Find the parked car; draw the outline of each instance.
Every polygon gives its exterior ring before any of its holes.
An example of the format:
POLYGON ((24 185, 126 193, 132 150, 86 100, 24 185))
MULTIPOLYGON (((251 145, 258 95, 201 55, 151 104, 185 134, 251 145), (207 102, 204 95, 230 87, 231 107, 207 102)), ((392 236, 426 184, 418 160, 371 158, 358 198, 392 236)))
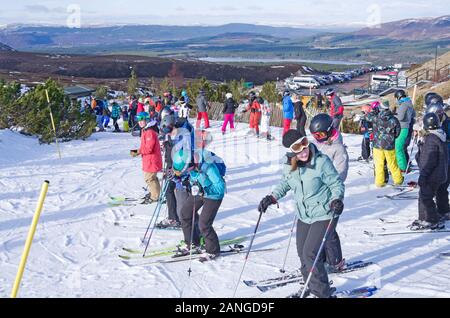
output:
POLYGON ((300 77, 294 77, 292 81, 300 87, 303 88, 317 88, 321 85, 320 84, 317 80, 312 77, 308 77, 302 76, 300 77))

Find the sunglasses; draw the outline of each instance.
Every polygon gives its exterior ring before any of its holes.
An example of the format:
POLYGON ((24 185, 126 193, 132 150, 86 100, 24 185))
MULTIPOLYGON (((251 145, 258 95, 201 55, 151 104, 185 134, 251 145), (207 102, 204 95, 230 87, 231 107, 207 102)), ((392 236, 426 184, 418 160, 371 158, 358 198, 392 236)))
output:
POLYGON ((321 132, 316 132, 312 133, 312 134, 314 138, 319 140, 324 139, 328 137, 328 132, 324 131, 319 131, 321 132))
POLYGON ((299 153, 303 151, 305 148, 309 146, 309 142, 305 135, 299 139, 290 146, 290 150, 295 153, 299 153))

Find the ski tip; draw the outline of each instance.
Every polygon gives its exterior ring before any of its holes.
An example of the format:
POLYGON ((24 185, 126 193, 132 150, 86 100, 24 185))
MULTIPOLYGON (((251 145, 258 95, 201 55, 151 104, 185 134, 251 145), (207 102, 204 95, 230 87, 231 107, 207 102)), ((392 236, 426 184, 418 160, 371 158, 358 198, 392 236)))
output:
POLYGON ((119 254, 119 256, 118 254, 119 258, 127 260, 131 259, 131 257, 130 256, 122 255, 119 254))

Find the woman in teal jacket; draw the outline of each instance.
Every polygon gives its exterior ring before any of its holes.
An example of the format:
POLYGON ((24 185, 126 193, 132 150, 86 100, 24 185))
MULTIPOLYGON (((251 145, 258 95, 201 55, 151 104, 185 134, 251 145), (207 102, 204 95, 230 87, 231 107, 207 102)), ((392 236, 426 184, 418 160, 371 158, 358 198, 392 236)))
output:
MULTIPOLYGON (((210 153, 202 149, 201 155, 201 160, 197 160, 193 163, 189 164, 187 169, 189 173, 190 192, 189 196, 181 208, 181 224, 184 236, 184 241, 188 244, 186 249, 180 251, 181 256, 189 254, 190 245, 194 244, 195 253, 200 253, 200 234, 204 238, 206 252, 201 256, 206 260, 214 259, 220 255, 220 248, 218 236, 213 227, 213 223, 222 202, 226 190, 225 182, 218 169, 215 163, 210 160, 204 158, 210 153), (195 219, 194 223, 198 222, 198 226, 200 233, 193 231, 193 236, 191 239, 192 227, 192 220, 194 214, 195 219), (196 212, 203 207, 201 215, 196 212)), ((181 150, 173 156, 173 168, 175 174, 182 173, 186 166, 185 159, 183 161, 183 150, 181 150)))
MULTIPOLYGON (((260 203, 258 210, 262 213, 266 211, 269 205, 276 203, 292 190, 298 219, 297 226, 297 250, 301 263, 301 271, 305 282, 306 281, 317 254, 326 230, 334 212, 335 217, 329 232, 334 231, 337 222, 337 218, 343 210, 344 185, 330 158, 322 153, 313 145, 309 143, 305 135, 296 130, 289 130, 283 138, 283 145, 293 153, 288 155, 288 160, 284 168, 283 177, 281 181, 275 188, 270 195, 266 196, 260 203)), ((324 265, 325 261, 325 255, 322 251, 312 275, 309 286, 310 295, 317 297, 326 298, 332 296, 333 291, 330 287, 326 270, 324 265)))

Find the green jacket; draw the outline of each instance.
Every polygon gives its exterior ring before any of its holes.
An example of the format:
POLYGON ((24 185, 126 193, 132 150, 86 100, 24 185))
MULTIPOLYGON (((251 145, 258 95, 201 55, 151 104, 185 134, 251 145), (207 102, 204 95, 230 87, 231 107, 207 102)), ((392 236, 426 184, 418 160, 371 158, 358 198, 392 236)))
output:
POLYGON ((291 166, 286 163, 283 173, 283 177, 281 181, 272 192, 277 201, 285 196, 292 189, 298 217, 302 222, 309 224, 319 221, 327 220, 331 219, 331 212, 329 206, 334 199, 343 199, 344 195, 345 187, 338 173, 329 157, 323 154, 312 144, 309 145, 313 157, 309 163, 291 172, 291 166))

